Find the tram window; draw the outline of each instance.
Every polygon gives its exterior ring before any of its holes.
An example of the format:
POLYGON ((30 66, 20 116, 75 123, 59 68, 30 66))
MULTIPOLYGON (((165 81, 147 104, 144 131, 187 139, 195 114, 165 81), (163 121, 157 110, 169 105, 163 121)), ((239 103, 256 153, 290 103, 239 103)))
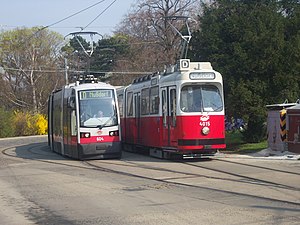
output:
POLYGON ((71 115, 71 135, 74 136, 77 134, 77 130, 76 127, 77 129, 76 124, 76 115, 75 110, 72 110, 71 115))
POLYGON ((164 89, 162 92, 162 107, 163 123, 164 127, 168 126, 167 125, 167 103, 166 96, 166 92, 164 89))
POLYGON ((171 111, 172 125, 173 126, 175 127, 176 125, 176 90, 174 89, 173 88, 170 92, 170 107, 171 111))
POLYGON ((114 94, 112 90, 104 90, 98 89, 100 90, 87 90, 78 92, 79 100, 80 125, 84 127, 112 126, 117 124, 118 122, 116 118, 117 114, 114 94), (102 116, 100 117, 99 111, 102 111, 102 116))
POLYGON ((67 102, 67 107, 72 108, 72 109, 75 108, 75 98, 73 95, 72 97, 68 97, 67 102))
POLYGON ((132 92, 128 92, 127 97, 127 116, 133 116, 133 94, 132 92))
POLYGON ((223 105, 220 93, 219 94, 219 90, 217 87, 210 85, 212 86, 206 86, 202 87, 202 95, 203 107, 204 111, 208 112, 211 111, 220 111, 223 109, 223 105))
POLYGON ((149 88, 146 88, 142 90, 141 93, 141 113, 142 115, 146 115, 149 114, 149 88))
POLYGON ((153 114, 157 114, 159 110, 159 90, 157 85, 156 87, 152 87, 150 91, 150 113, 153 114))
POLYGON ((207 112, 215 112, 222 111, 223 107, 222 98, 218 88, 216 86, 212 85, 187 85, 189 86, 184 86, 181 91, 180 100, 180 107, 183 112, 198 112, 202 111, 207 112))
POLYGON ((119 94, 121 95, 118 95, 118 101, 119 111, 120 117, 123 117, 123 94, 119 94))
POLYGON ((61 135, 62 131, 61 130, 62 125, 61 122, 62 113, 61 100, 59 97, 60 97, 57 93, 53 98, 53 110, 54 108, 53 115, 53 122, 54 120, 53 129, 53 133, 56 135, 61 135))
POLYGON ((71 101, 69 103, 71 108, 74 109, 75 109, 76 105, 75 91, 73 88, 72 91, 71 96, 69 101, 71 101))

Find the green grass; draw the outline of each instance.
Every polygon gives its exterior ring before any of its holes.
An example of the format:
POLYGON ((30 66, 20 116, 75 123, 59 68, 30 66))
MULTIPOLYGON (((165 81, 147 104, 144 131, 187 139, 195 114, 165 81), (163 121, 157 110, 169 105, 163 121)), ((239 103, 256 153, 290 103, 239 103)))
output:
POLYGON ((227 132, 226 135, 226 147, 227 145, 225 152, 236 153, 243 154, 256 152, 267 148, 267 142, 266 140, 259 143, 245 143, 242 138, 242 134, 238 131, 234 131, 236 132, 227 132))

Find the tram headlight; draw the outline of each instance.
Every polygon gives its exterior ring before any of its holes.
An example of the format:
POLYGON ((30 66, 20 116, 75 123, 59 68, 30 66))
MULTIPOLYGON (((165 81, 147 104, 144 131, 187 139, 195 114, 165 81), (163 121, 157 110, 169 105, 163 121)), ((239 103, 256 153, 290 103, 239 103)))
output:
POLYGON ((209 127, 203 127, 202 130, 203 135, 207 135, 211 132, 210 131, 209 127))

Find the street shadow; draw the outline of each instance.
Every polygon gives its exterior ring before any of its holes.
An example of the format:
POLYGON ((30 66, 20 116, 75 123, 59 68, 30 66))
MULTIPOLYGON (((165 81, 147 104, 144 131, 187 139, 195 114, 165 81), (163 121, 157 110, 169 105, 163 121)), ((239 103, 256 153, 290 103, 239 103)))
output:
MULTIPOLYGON (((58 154, 52 151, 48 145, 48 142, 41 142, 39 143, 34 143, 18 146, 15 149, 15 157, 26 159, 35 160, 71 160, 71 159, 58 154)), ((6 154, 13 155, 13 152, 9 153, 10 152, 6 152, 6 154)))
MULTIPOLYGON (((20 145, 16 146, 14 151, 11 149, 4 154, 8 154, 7 155, 25 159, 36 160, 64 160, 79 161, 83 161, 77 159, 71 158, 67 156, 64 156, 52 151, 49 146, 47 141, 42 140, 38 140, 37 142, 20 145)), ((110 160, 116 161, 139 162, 154 162, 171 163, 194 162, 204 162, 202 163, 208 162, 212 160, 211 158, 187 159, 174 158, 168 159, 155 158, 155 157, 149 155, 146 151, 136 152, 135 153, 122 150, 122 157, 119 159, 97 159, 95 160, 108 161, 112 161, 110 160)))

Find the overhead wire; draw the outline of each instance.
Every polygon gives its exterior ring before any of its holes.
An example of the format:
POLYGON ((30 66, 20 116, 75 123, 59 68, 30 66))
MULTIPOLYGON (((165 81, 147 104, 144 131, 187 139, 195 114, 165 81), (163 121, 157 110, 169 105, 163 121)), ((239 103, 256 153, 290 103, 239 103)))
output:
MULTIPOLYGON (((85 11, 99 4, 104 2, 106 0, 101 0, 85 8, 62 19, 58 21, 43 27, 39 29, 30 37, 28 38, 30 39, 34 36, 39 32, 47 28, 51 27, 68 19, 85 11)), ((88 27, 95 21, 105 12, 118 0, 113 0, 110 4, 95 17, 92 21, 88 23, 85 27, 81 28, 81 32, 82 31, 88 27)), ((150 73, 148 72, 119 72, 113 71, 115 72, 109 72, 111 73, 134 74, 141 74, 150 73)), ((56 72, 60 72, 60 70, 35 70, 33 71, 40 72, 49 72, 51 73, 56 72)), ((21 69, 9 68, 5 67, 6 70, 18 71, 21 69)), ((131 43, 134 44, 141 44, 146 43, 148 42, 139 42, 137 43, 131 43)), ((153 42, 149 42, 147 43, 150 44, 154 44, 159 42, 155 41, 153 42)), ((124 45, 122 44, 118 44, 114 45, 109 45, 111 46, 115 46, 124 45)), ((75 72, 83 72, 81 71, 72 71, 75 72)), ((93 71, 96 72, 101 72, 99 71, 93 71)))
POLYGON ((113 1, 100 13, 89 23, 83 28, 81 29, 84 30, 85 29, 90 25, 96 20, 106 11, 118 0, 115 0, 113 1))
MULTIPOLYGON (((38 30, 40 31, 42 30, 53 26, 68 19, 81 13, 101 3, 105 1, 106 0, 102 0, 98 2, 97 2, 92 5, 85 8, 75 13, 71 14, 71 15, 64 18, 58 21, 53 23, 46 26, 44 26, 38 30)), ((11 26, 5 25, 8 27, 17 27, 15 26, 11 26)))
POLYGON ((56 22, 46 26, 42 27, 41 30, 44 29, 48 28, 59 23, 68 19, 85 11, 105 1, 106 0, 102 0, 98 2, 97 2, 94 4, 75 13, 73 13, 73 14, 62 19, 56 22))
MULTIPOLYGON (((96 73, 102 73, 119 74, 125 74, 136 75, 140 74, 142 75, 146 74, 150 74, 153 72, 137 71, 91 71, 89 72, 96 73)), ((36 70, 22 69, 18 69, 14 68, 4 67, 4 70, 18 71, 29 72, 33 72, 50 73, 64 72, 66 71, 65 69, 51 70, 36 70)), ((87 71, 83 70, 68 70, 68 72, 77 73, 83 73, 87 71)))
POLYGON ((53 23, 46 26, 40 27, 42 28, 37 29, 37 31, 32 34, 28 39, 25 40, 28 41, 35 36, 40 32, 43 30, 53 26, 74 16, 79 14, 93 7, 94 7, 99 4, 104 2, 106 0, 102 0, 100 1, 99 1, 75 13, 71 14, 71 15, 64 18, 58 21, 53 23))

